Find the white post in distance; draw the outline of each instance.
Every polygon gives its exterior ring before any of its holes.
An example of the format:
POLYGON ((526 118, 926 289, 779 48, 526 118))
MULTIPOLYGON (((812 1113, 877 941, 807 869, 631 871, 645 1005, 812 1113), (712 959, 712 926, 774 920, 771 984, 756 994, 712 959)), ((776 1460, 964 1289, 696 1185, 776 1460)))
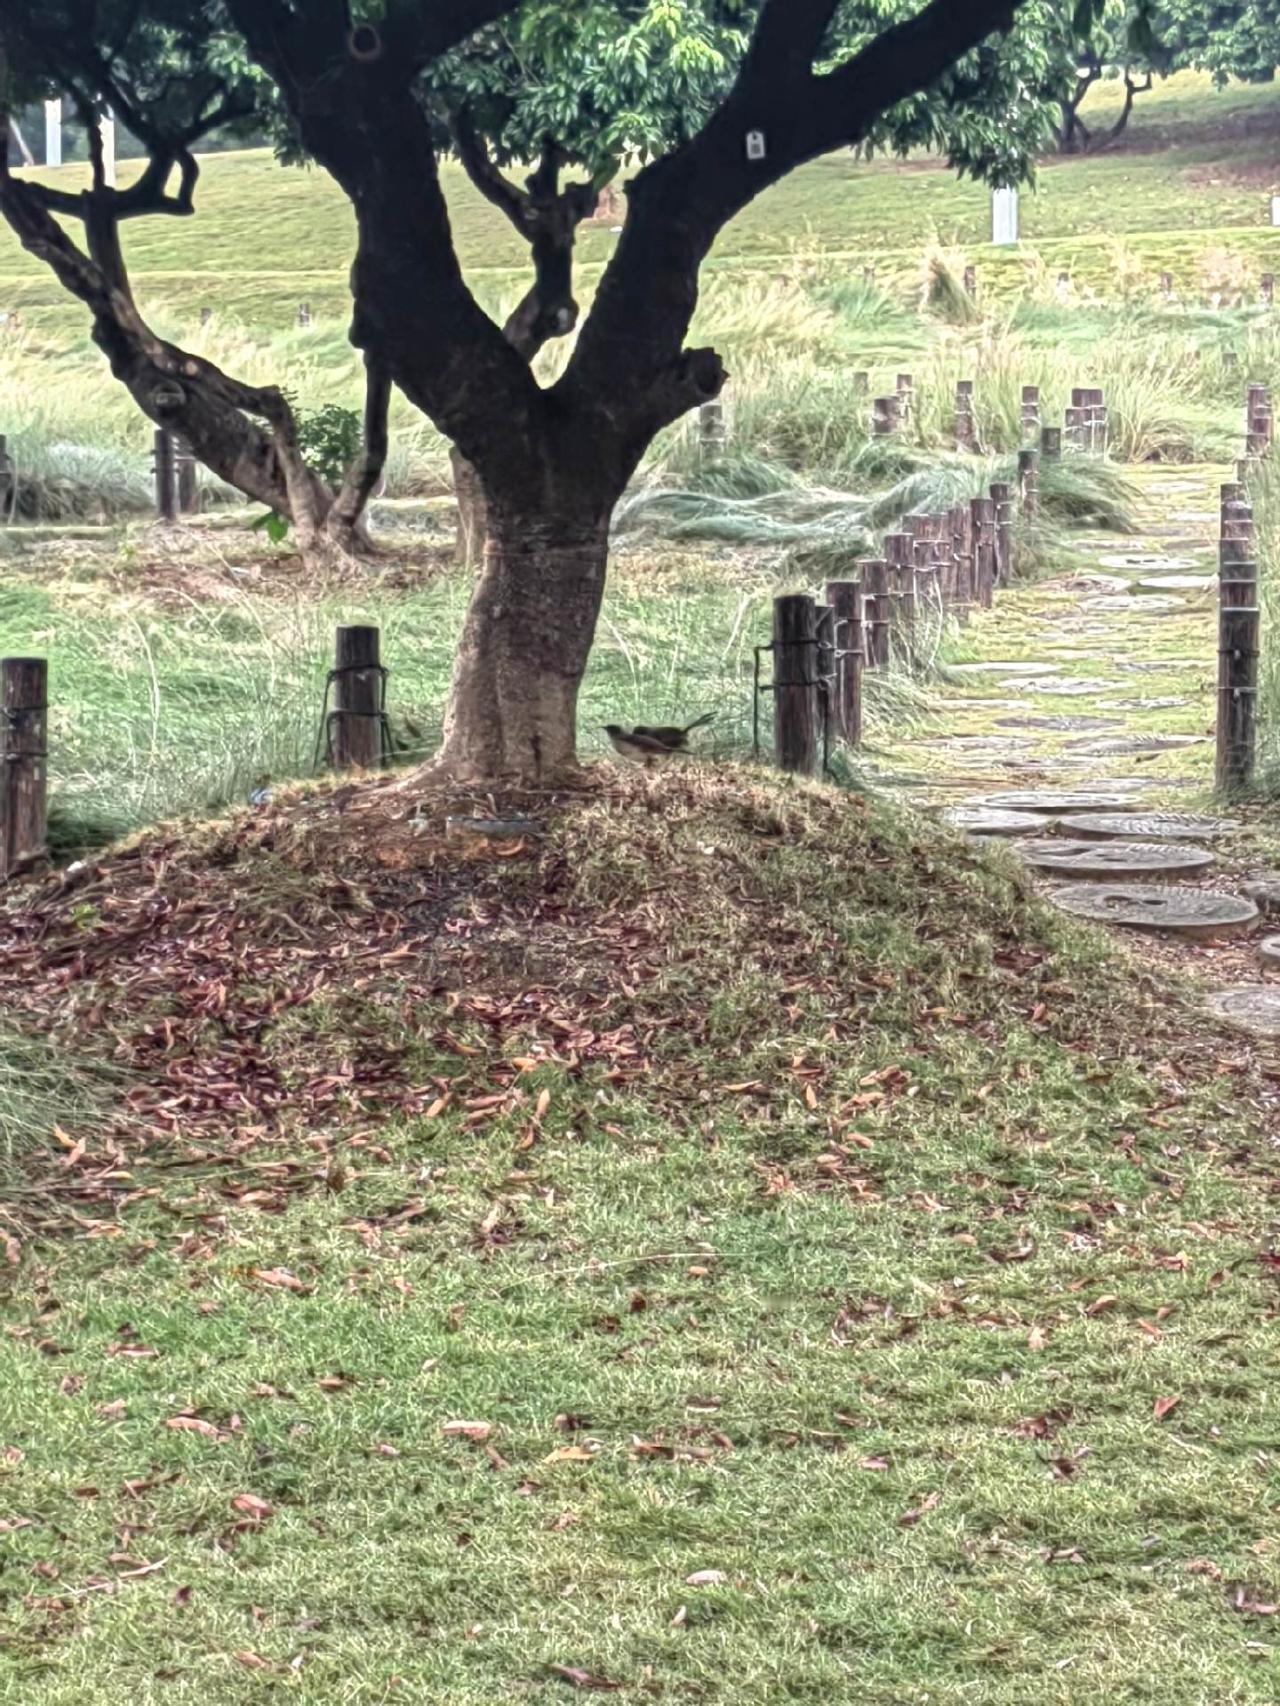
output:
POLYGON ((992 244, 999 246, 1017 245, 1019 241, 1018 222, 1018 192, 1016 188, 997 188, 992 191, 992 244))
POLYGON ((62 101, 56 98, 45 102, 45 165, 51 167, 56 167, 62 165, 62 101))
POLYGON ((103 169, 105 184, 109 187, 115 188, 117 180, 116 149, 116 124, 110 109, 104 109, 99 118, 99 122, 102 145, 103 169))

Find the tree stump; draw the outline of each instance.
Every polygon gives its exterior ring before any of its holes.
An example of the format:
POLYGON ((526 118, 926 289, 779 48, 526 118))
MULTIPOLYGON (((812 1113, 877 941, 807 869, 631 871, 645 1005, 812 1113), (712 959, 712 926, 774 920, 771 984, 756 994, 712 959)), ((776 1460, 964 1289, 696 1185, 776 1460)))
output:
POLYGON ((15 657, 0 660, 0 881, 19 875, 46 857, 47 781, 47 660, 15 657))
POLYGON ((817 618, 814 599, 807 595, 783 595, 773 601, 773 675, 775 764, 782 771, 804 775, 816 775, 820 767, 822 723, 818 678, 817 618))

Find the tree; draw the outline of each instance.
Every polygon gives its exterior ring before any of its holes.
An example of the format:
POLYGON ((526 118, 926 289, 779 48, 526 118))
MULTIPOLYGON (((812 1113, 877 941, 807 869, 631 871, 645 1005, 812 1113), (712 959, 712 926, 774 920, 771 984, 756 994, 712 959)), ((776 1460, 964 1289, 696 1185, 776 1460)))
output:
POLYGON ((236 56, 204 10, 176 0, 6 0, 0 23, 0 120, 7 131, 23 102, 56 93, 68 99, 88 139, 91 186, 78 194, 14 178, 0 149, 0 210, 25 247, 48 265, 65 287, 90 309, 94 339, 145 415, 184 438, 198 458, 223 479, 295 524, 303 551, 314 552, 327 542, 348 553, 366 548, 360 518, 385 456, 389 380, 373 365, 368 370, 365 446, 335 493, 309 464, 301 446, 295 412, 281 389, 245 385, 206 359, 160 338, 146 323, 132 292, 120 232, 127 221, 144 217, 191 216, 199 171, 195 147, 231 127, 261 127, 262 90, 245 60, 236 56), (128 188, 115 188, 105 181, 101 115, 107 106, 142 146, 147 166, 128 188), (67 221, 79 222, 84 239, 78 245, 65 228, 67 221))
MULTIPOLYGON (((439 766, 455 776, 553 781, 575 765, 575 706, 603 594, 610 515, 655 434, 721 389, 727 376, 714 349, 686 347, 701 264, 722 227, 753 198, 807 161, 838 147, 942 149, 958 169, 1006 183, 1019 179, 1048 133, 1047 116, 1060 90, 1060 37, 1053 0, 707 0, 285 0, 210 0, 191 21, 181 0, 128 0, 132 31, 105 41, 98 31, 75 84, 85 101, 111 96, 121 60, 156 78, 149 31, 182 66, 182 87, 217 70, 220 101, 238 101, 247 82, 259 117, 275 102, 296 146, 329 171, 356 212, 352 336, 378 386, 394 384, 444 432, 476 472, 486 508, 486 553, 460 640, 439 766), (530 239, 535 283, 514 324, 495 326, 468 290, 452 241, 437 159, 448 144, 530 239), (573 325, 571 234, 604 165, 633 150, 643 163, 628 187, 627 221, 561 377, 544 389, 533 376, 528 350, 573 325), (681 114, 664 98, 637 122, 625 80, 643 97, 646 65, 663 67, 663 88, 682 65, 693 65, 692 97, 681 114), (521 190, 502 168, 538 150, 538 164, 521 190), (560 182, 569 163, 585 173, 576 190, 560 182)), ((187 401, 232 383, 139 331, 129 343, 149 364, 135 395, 152 413, 157 383, 178 381, 187 401)), ((51 214, 41 195, 10 180, 0 188, 0 210, 77 283, 51 214)), ((239 420, 258 411, 272 430, 252 444, 263 469, 291 434, 277 395, 231 390, 239 420)), ((181 146, 151 121, 160 160, 185 161, 207 108, 187 106, 181 146)), ((0 36, 15 67, 29 62, 7 0, 0 36)), ((56 0, 76 13, 126 10, 125 0, 56 0)), ((218 453, 212 423, 196 453, 218 453)), ((119 314, 91 303, 116 333, 119 314)))
POLYGON ((1072 87, 1060 103, 1061 119, 1059 142, 1060 151, 1101 150, 1116 141, 1126 130, 1137 96, 1152 89, 1155 68, 1151 61, 1152 49, 1141 28, 1145 15, 1136 0, 1105 0, 1087 37, 1080 40, 1072 87), (1096 136, 1080 115, 1081 106, 1094 85, 1111 69, 1116 69, 1123 80, 1125 94, 1118 117, 1103 131, 1096 136))

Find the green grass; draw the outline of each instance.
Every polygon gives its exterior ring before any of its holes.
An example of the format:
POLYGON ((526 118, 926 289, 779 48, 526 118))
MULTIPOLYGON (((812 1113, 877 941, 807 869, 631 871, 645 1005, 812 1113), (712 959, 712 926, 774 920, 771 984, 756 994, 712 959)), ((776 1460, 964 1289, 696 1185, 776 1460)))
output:
MULTIPOLYGON (((128 1185, 152 1190, 117 1224, 101 1197, 76 1239, 55 1252, 33 1243, 6 1280, 11 1331, 0 1340, 7 1627, 0 1698, 45 1706, 290 1697, 303 1701, 563 1699, 557 1664, 673 1701, 1026 1702, 1111 1696, 1212 1706, 1273 1698, 1277 1663, 1271 1620, 1246 1609, 1278 1598, 1268 1426, 1276 1276, 1259 1262, 1273 1216, 1247 1073, 1226 1086, 1197 1028, 1023 894, 1003 863, 881 808, 732 775, 636 784, 569 805, 543 854, 467 868, 472 927, 396 963, 363 993, 337 959, 378 939, 379 913, 456 881, 458 856, 389 826, 333 844, 290 815, 171 854, 172 919, 81 991, 85 1007, 165 967, 177 1042, 212 1063, 323 916, 316 994, 256 1032, 263 1065, 289 1076, 368 1050, 449 1103, 431 1119, 348 1114, 251 1134, 220 1164, 195 1124, 136 1152, 128 1185), (213 917, 253 932, 255 957, 226 977, 223 1031, 199 1018, 200 985, 185 985, 213 917), (466 963, 462 1002, 422 986, 466 963), (495 1023, 509 991, 545 989, 495 1023), (468 1098, 498 1090, 498 1112, 473 1115, 468 1098), (479 1443, 447 1431, 458 1420, 491 1429, 479 1443)), ((124 867, 99 923, 53 916, 46 946, 129 925, 148 892, 124 867)), ((89 1132, 89 1154, 61 1175, 86 1185, 102 1171, 103 1139, 89 1132)), ((135 1054, 148 1016, 119 1012, 113 1048, 135 1054)))

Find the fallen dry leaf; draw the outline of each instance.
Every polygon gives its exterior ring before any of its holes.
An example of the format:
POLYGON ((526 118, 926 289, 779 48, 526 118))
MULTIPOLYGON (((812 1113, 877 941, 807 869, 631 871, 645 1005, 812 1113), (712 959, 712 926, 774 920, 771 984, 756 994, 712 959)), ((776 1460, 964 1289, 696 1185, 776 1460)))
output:
POLYGON ((722 1585, 728 1578, 724 1572, 716 1569, 704 1569, 688 1575, 685 1579, 685 1585, 692 1587, 704 1587, 722 1585))
POLYGON ((600 1690, 618 1690, 624 1686, 620 1683, 595 1676, 579 1668, 557 1664, 551 1664, 547 1667, 555 1675, 577 1688, 600 1690))
POLYGON ((166 1420, 163 1425, 173 1430, 195 1432, 214 1439, 220 1443, 226 1442, 231 1437, 209 1421, 195 1416, 181 1415, 166 1420))
POLYGON ((113 1401, 100 1403, 95 1406, 96 1413, 105 1419, 117 1419, 124 1416, 127 1411, 126 1401, 122 1398, 113 1401))
POLYGON ((445 1435, 465 1438, 473 1443, 483 1443, 494 1433, 492 1424, 482 1421, 452 1420, 442 1424, 442 1431, 445 1435))
POLYGON ((1153 1416, 1156 1421, 1162 1421, 1180 1403, 1180 1395, 1174 1395, 1157 1398, 1153 1407, 1153 1416))
POLYGON ((1086 1317, 1095 1317, 1114 1306, 1118 1300, 1118 1296, 1111 1294, 1106 1294, 1096 1299, 1085 1308, 1084 1313, 1086 1317))
POLYGON ((236 1662, 247 1668, 259 1670, 265 1670, 274 1668, 270 1661, 251 1651, 245 1650, 236 1652, 233 1656, 236 1662))
POLYGON ((295 1293, 307 1293, 312 1289, 287 1269, 280 1267, 268 1269, 250 1268, 250 1276, 265 1285, 275 1288, 285 1289, 295 1293))
POLYGON ((937 1490, 927 1495, 920 1505, 905 1512, 898 1520, 899 1526, 906 1527, 912 1527, 926 1514, 938 1506, 940 1499, 940 1494, 937 1490))
POLYGON ((596 1455, 595 1451, 579 1445, 571 1445, 555 1449, 542 1461, 547 1464, 570 1462, 582 1463, 593 1461, 596 1455))
POLYGON ((882 1471, 889 1470, 891 1466, 889 1460, 880 1456, 867 1456, 860 1459, 858 1465, 860 1469, 871 1471, 882 1471))
POLYGON ((273 1508, 270 1503, 255 1495, 247 1493, 235 1496, 231 1501, 233 1508, 257 1522, 264 1521, 273 1514, 273 1508))

